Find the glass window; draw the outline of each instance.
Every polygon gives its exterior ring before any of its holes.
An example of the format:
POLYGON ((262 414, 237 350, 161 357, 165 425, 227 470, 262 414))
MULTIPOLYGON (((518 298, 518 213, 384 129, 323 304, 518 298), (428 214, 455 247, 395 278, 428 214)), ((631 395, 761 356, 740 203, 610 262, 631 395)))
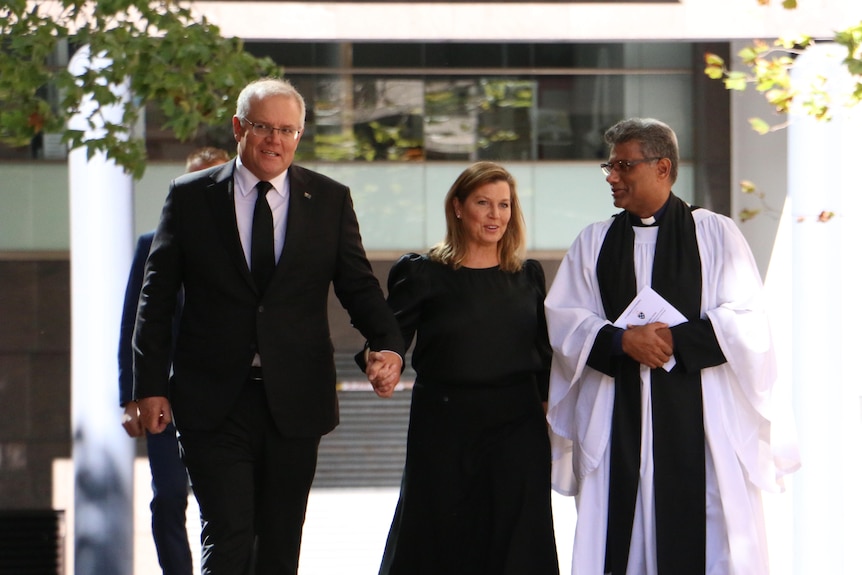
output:
MULTIPOLYGON (((624 117, 649 115, 665 119, 678 131, 683 159, 691 158, 692 74, 701 72, 692 55, 694 45, 687 43, 407 43, 334 43, 248 42, 245 49, 257 56, 269 56, 286 69, 286 75, 305 97, 308 111, 306 129, 297 152, 297 159, 304 162, 431 161, 490 159, 502 161, 566 161, 604 158, 607 152, 601 136, 606 128, 624 117)), ((164 121, 155 105, 146 110, 147 153, 151 160, 177 160, 199 145, 215 145, 232 149, 234 144, 230 126, 203 128, 191 142, 178 142, 170 132, 162 129, 164 121)), ((24 148, 0 148, 0 158, 46 157, 47 142, 41 136, 24 148)))

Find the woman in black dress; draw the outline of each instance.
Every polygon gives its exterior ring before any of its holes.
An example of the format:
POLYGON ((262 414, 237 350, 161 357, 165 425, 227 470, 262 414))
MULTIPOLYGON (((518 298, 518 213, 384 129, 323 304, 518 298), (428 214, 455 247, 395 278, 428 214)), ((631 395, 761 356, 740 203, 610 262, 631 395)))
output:
POLYGON ((417 375, 412 398, 406 460, 401 492, 380 568, 380 575, 557 575, 559 571, 550 500, 550 450, 545 415, 551 354, 544 315, 545 277, 539 262, 525 259, 524 224, 512 176, 496 163, 480 162, 469 167, 457 179, 445 198, 446 238, 426 255, 406 254, 392 267, 388 281, 389 303, 399 321, 408 347, 416 335, 412 363, 417 375))

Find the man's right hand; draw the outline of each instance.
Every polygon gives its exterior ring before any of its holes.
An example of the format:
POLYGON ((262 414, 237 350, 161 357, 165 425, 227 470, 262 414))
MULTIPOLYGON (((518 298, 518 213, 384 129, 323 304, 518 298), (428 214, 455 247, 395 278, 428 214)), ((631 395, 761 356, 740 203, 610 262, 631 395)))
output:
POLYGON ((164 431, 172 419, 170 402, 167 397, 159 396, 140 398, 138 402, 141 423, 146 430, 153 434, 158 434, 164 431))

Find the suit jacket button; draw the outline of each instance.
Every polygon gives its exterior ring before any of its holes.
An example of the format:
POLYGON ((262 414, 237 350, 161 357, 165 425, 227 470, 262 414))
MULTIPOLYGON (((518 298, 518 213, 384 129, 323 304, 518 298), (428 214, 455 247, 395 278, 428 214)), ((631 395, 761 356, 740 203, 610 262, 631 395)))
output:
POLYGON ((264 306, 262 305, 261 304, 258 308, 258 312, 261 313, 265 312, 264 311, 264 306))

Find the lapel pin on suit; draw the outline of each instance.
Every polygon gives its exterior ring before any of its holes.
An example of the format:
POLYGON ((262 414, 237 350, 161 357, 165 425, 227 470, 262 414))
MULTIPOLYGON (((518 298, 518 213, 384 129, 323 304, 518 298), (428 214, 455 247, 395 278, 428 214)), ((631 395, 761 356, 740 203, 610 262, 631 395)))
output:
POLYGON ((306 199, 311 199, 311 194, 308 192, 304 192, 304 194, 303 194, 306 199))

